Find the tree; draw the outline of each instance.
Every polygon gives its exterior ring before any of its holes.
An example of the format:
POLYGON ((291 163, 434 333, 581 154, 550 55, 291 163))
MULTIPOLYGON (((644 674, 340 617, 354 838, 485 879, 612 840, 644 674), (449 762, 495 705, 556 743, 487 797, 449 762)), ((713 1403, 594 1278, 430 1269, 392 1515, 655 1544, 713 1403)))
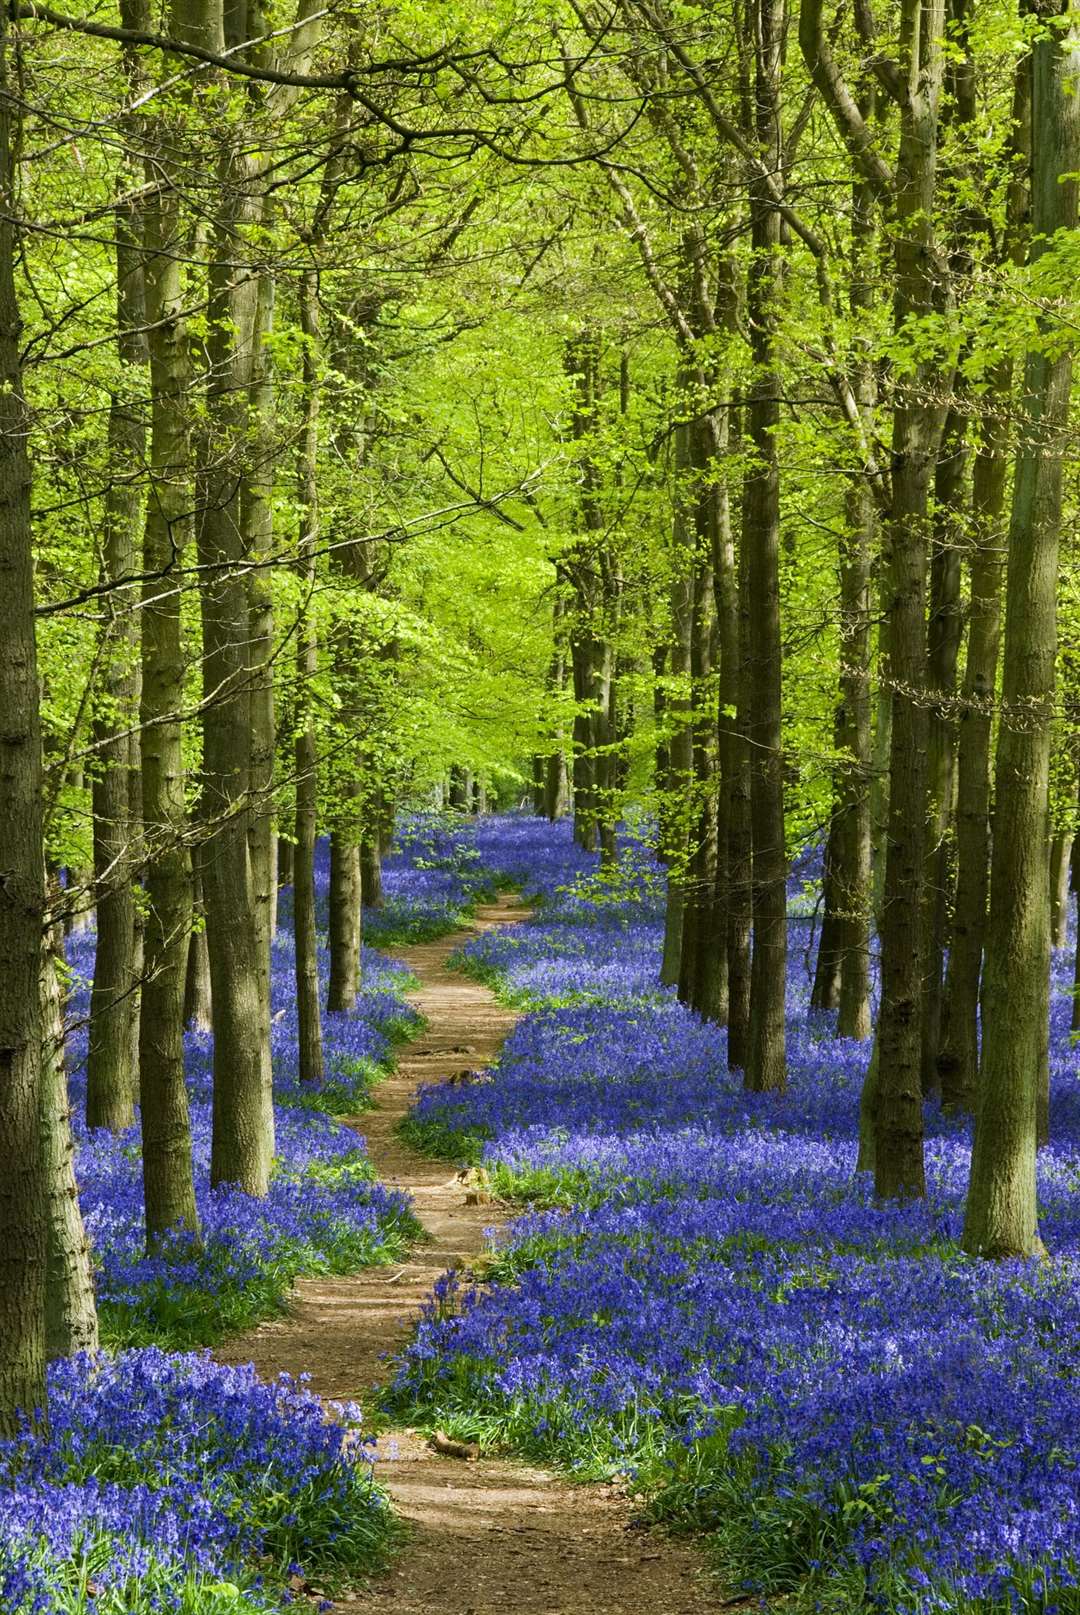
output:
POLYGON ((41 745, 30 517, 31 472, 27 451, 28 420, 20 358, 20 314, 15 280, 16 242, 12 157, 16 131, 10 87, 7 16, 0 20, 0 466, 0 712, 4 731, 0 754, 0 1078, 0 1390, 0 1437, 15 1434, 21 1414, 32 1415, 45 1405, 45 1267, 44 1162, 39 1140, 43 1074, 40 981, 45 915, 45 876, 42 845, 41 745))
MULTIPOLYGON (((1044 1042, 1050 942, 1047 866, 1049 767, 1054 708, 1057 599, 1063 474, 1073 353, 1043 320, 1040 336, 1025 360, 1022 430, 1015 471, 1006 577, 1001 726, 996 757, 994 830, 987 942, 984 1036, 964 1237, 966 1250, 984 1256, 1030 1256, 1039 1251, 1035 1179, 1038 1079, 1044 1042)), ((1032 47, 1032 261, 1052 253, 1058 233, 1077 228, 1077 171, 1080 166, 1080 40, 1070 9, 1054 4, 1038 14, 1043 26, 1032 47)))

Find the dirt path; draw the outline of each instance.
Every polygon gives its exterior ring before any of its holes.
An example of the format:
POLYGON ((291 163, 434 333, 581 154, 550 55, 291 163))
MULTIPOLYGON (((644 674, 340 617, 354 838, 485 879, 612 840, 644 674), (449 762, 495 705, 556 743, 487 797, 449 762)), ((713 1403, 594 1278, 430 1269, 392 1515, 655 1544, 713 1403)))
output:
MULTIPOLYGON (((636 1528, 629 1505, 614 1488, 573 1486, 548 1472, 510 1460, 483 1458, 468 1462, 434 1455, 421 1438, 401 1430, 380 1442, 378 1474, 412 1529, 405 1551, 369 1592, 335 1607, 352 1615, 383 1601, 398 1615, 702 1615, 719 1607, 704 1581, 702 1561, 693 1549, 636 1528)), ((465 1266, 487 1247, 483 1229, 507 1220, 508 1213, 495 1205, 466 1205, 466 1189, 446 1163, 428 1161, 407 1148, 394 1133, 418 1085, 492 1063, 518 1017, 483 986, 445 966, 463 938, 461 934, 397 951, 420 981, 411 998, 428 1020, 425 1033, 403 1050, 395 1073, 378 1086, 378 1107, 359 1123, 380 1180, 409 1191, 430 1238, 399 1267, 367 1270, 349 1278, 300 1281, 289 1316, 267 1323, 217 1355, 230 1362, 254 1361, 261 1374, 309 1373, 314 1391, 329 1398, 361 1398, 385 1376, 384 1356, 406 1343, 418 1310, 438 1276, 453 1264, 465 1266)), ((514 898, 479 909, 473 926, 477 931, 520 920, 523 912, 514 898)))

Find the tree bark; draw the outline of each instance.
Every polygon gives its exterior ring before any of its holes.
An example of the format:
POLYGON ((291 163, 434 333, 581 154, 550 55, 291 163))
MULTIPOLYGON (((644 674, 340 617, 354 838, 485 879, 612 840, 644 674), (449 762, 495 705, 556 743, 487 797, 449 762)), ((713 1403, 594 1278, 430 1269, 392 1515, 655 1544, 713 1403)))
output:
POLYGON ((922 1089, 927 1094, 937 1091, 942 1024, 942 1004, 949 909, 957 724, 952 710, 962 629, 961 604, 961 537, 967 461, 966 420, 955 406, 946 421, 935 473, 934 528, 931 547, 930 600, 927 648, 929 696, 928 712, 927 789, 928 848, 921 918, 924 977, 922 1008, 922 1089))
MULTIPOLYGON (((688 481, 692 474, 691 426, 684 420, 675 425, 675 478, 670 603, 670 635, 667 664, 671 687, 664 706, 668 724, 667 755, 667 802, 663 819, 667 839, 663 851, 668 873, 661 983, 674 986, 679 980, 686 916, 694 774, 692 690, 695 556, 696 538, 692 522, 688 519, 690 503, 688 481)), ((678 408, 684 409, 690 377, 680 372, 678 408)))
MULTIPOLYGON (((130 1026, 134 999, 137 1006, 136 911, 133 883, 138 814, 131 773, 138 768, 139 745, 135 727, 139 701, 138 676, 139 659, 136 602, 131 587, 114 588, 106 598, 108 615, 100 707, 94 721, 95 763, 92 791, 97 940, 90 1012, 86 1083, 86 1125, 121 1132, 133 1125, 138 1076, 131 1057, 138 1047, 130 1026)), ((102 541, 102 581, 110 584, 135 574, 142 520, 140 480, 145 460, 144 405, 149 379, 141 208, 122 199, 116 207, 117 334, 118 380, 110 401, 108 432, 110 479, 106 497, 102 541)), ((124 0, 123 21, 128 27, 146 26, 150 11, 138 0, 124 0)), ((122 194, 138 190, 132 164, 124 162, 118 181, 122 194)), ((142 77, 130 50, 126 62, 128 87, 137 89, 142 77)))
POLYGON ((180 716, 184 699, 185 671, 179 590, 175 578, 190 539, 192 500, 189 434, 190 384, 182 265, 186 252, 177 192, 160 184, 155 161, 147 164, 152 190, 145 210, 147 316, 149 331, 151 382, 150 469, 143 556, 141 728, 142 812, 146 853, 144 880, 146 911, 139 1064, 143 1180, 147 1243, 152 1251, 169 1229, 179 1224, 197 1233, 183 1045, 184 986, 191 919, 191 871, 185 843, 186 805, 180 716))
MULTIPOLYGON (((835 771, 833 802, 824 852, 822 886, 823 910, 810 1003, 813 1009, 833 1010, 838 1007, 843 955, 841 935, 842 917, 840 910, 841 902, 838 889, 838 870, 843 856, 842 846, 845 830, 840 803, 840 781, 845 769, 842 761, 835 771)), ((837 749, 842 746, 841 734, 845 719, 840 707, 834 722, 834 738, 837 749)))
POLYGON ((298 470, 298 494, 301 516, 297 563, 304 595, 297 639, 298 714, 295 747, 296 773, 296 835, 294 877, 294 917, 299 1076, 304 1083, 321 1081, 325 1071, 322 1036, 318 975, 314 861, 316 845, 318 800, 318 756, 312 703, 313 684, 318 672, 317 642, 313 611, 313 598, 316 578, 315 557, 319 527, 317 464, 319 404, 319 332, 316 273, 308 268, 302 276, 300 294, 301 329, 305 340, 302 374, 303 401, 298 470))
MULTIPOLYGON (((989 1257, 1028 1257, 1039 1252, 1035 1176, 1038 1088, 1050 960, 1049 899, 1046 859, 1050 749, 1054 711, 1057 597, 1063 474, 1072 370, 1072 353, 1041 348, 1029 353, 1025 366, 1024 425, 1016 465, 1007 563, 1001 721, 995 771, 995 807, 984 1004, 984 1040, 964 1235, 965 1250, 989 1257)), ((1080 102, 1076 90, 1080 45, 1072 12, 1062 6, 1053 8, 1069 25, 1036 38, 1032 47, 1033 259, 1041 254, 1056 231, 1077 228, 1077 171, 1080 166, 1080 102)))
MULTIPOLYGON (((564 817, 570 808, 570 787, 564 731, 559 727, 554 737, 555 745, 544 761, 543 794, 542 810, 552 823, 564 817)), ((554 598, 552 627, 553 639, 553 652, 548 674, 547 685, 551 698, 559 703, 560 711, 566 682, 565 627, 567 608, 561 591, 557 590, 554 598)))
POLYGON ((729 737, 730 789, 728 855, 728 971, 729 1005, 727 1050, 729 1070, 745 1070, 749 1038, 752 910, 752 850, 750 766, 747 739, 747 709, 749 702, 749 630, 748 568, 745 543, 739 544, 738 589, 738 661, 736 718, 729 737))
MULTIPOLYGON (((753 950, 751 970, 750 1024, 744 1084, 752 1091, 782 1090, 786 1084, 786 1034, 785 1001, 787 968, 786 857, 784 806, 780 594, 780 480, 776 437, 783 386, 779 366, 778 333, 782 284, 781 220, 765 177, 754 176, 750 189, 752 259, 747 287, 753 373, 747 396, 747 423, 752 463, 746 478, 743 537, 747 550, 749 604, 751 613, 748 726, 753 826, 753 950)), ((757 142, 774 185, 783 173, 783 135, 780 113, 784 23, 782 0, 755 0, 755 93, 757 142)))
POLYGON ((42 1088, 41 956, 45 907, 39 690, 35 642, 30 503, 31 473, 27 452, 28 419, 20 362, 21 319, 14 278, 17 206, 13 194, 14 109, 20 106, 9 83, 6 15, 0 19, 0 740, 0 861, 3 901, 0 911, 0 1438, 15 1435, 21 1415, 45 1409, 45 1228, 43 1163, 39 1140, 42 1088))
POLYGON ((382 874, 382 862, 377 833, 373 830, 365 828, 360 844, 361 880, 363 902, 368 908, 379 909, 384 907, 384 898, 382 874))
MULTIPOLYGON (((696 1005, 704 1018, 726 1026, 729 1012, 728 914, 729 906, 729 851, 733 756, 731 740, 738 699, 739 637, 738 594, 729 487, 726 477, 722 472, 712 487, 712 566, 718 669, 716 753, 720 775, 716 799, 714 883, 706 921, 707 933, 701 940, 696 1005)), ((731 436, 728 409, 713 417, 713 449, 719 458, 727 451, 731 436)))
POLYGON ((870 625, 870 567, 871 537, 875 523, 873 498, 865 476, 861 471, 850 482, 846 503, 846 520, 840 560, 842 720, 838 734, 847 762, 840 779, 838 804, 843 828, 836 881, 840 914, 839 946, 841 966, 836 1035, 864 1040, 871 1036, 870 965, 871 845, 870 779, 871 763, 870 625))
POLYGON ((1068 894, 1073 837, 1067 832, 1058 831, 1051 840, 1049 876, 1051 911, 1051 946, 1057 950, 1067 945, 1068 894))
POLYGON ((693 600, 691 624, 691 682, 692 810, 696 816, 692 826, 678 983, 678 998, 699 1011, 709 949, 708 931, 716 885, 716 844, 718 780, 716 693, 711 680, 715 633, 715 607, 712 568, 712 496, 705 422, 697 421, 691 428, 691 457, 694 474, 692 497, 696 541, 693 574, 693 600))
POLYGON ((1072 1034, 1080 1032, 1080 834, 1073 840, 1070 881, 1071 888, 1075 896, 1076 910, 1076 941, 1074 957, 1074 978, 1070 1027, 1072 1034))
POLYGON ((330 840, 329 927, 330 966, 327 1005, 329 1011, 351 1011, 355 1008, 360 982, 360 967, 362 932, 362 894, 360 852, 353 829, 343 828, 332 832, 330 840))
POLYGON ((256 904, 249 837, 252 807, 252 734, 249 661, 252 631, 240 493, 247 467, 248 401, 256 276, 244 257, 246 232, 252 221, 252 158, 244 154, 231 128, 222 135, 219 148, 217 210, 213 238, 208 307, 206 422, 200 441, 198 553, 203 572, 200 587, 203 640, 203 796, 207 835, 201 862, 214 1013, 214 1088, 211 1183, 234 1183, 257 1198, 266 1195, 274 1144, 268 1008, 262 983, 263 936, 256 904))
POLYGON ((974 1110, 978 1064, 978 1010, 989 881, 991 744, 1000 636, 1001 594, 1006 540, 1003 521, 1008 468, 1007 433, 1003 418, 1009 401, 1011 366, 1001 365, 994 371, 973 470, 973 507, 974 545, 971 555, 967 654, 962 688, 957 751, 956 857, 957 869, 953 919, 942 1009, 942 1028, 938 1070, 943 1104, 950 1110, 974 1110))
MULTIPOLYGON (((945 380, 935 357, 917 364, 897 385, 892 434, 892 495, 888 526, 888 647, 892 705, 887 842, 880 932, 882 997, 878 1024, 875 1105, 875 1191, 881 1199, 925 1194, 921 1068, 922 951, 920 946, 926 841, 927 743, 926 586, 929 489, 943 424, 940 398, 945 380)), ((892 225, 896 286, 893 312, 896 329, 935 311, 941 291, 936 270, 933 223, 943 71, 944 0, 902 0, 901 53, 904 92, 900 99, 900 135, 892 225)))
MULTIPOLYGON (((258 948, 261 1019, 269 1024, 271 944, 276 927, 276 888, 273 784, 276 736, 273 670, 274 642, 274 607, 270 568, 254 565, 247 578, 250 643, 249 653, 250 759, 252 806, 248 829, 254 911, 258 948)), ((273 546, 273 470, 276 451, 275 384, 269 345, 274 323, 274 279, 266 268, 259 273, 255 290, 250 355, 251 380, 249 393, 254 449, 249 473, 241 495, 241 512, 245 542, 254 562, 268 558, 273 546)))
POLYGON ((48 1361, 99 1348, 91 1253, 79 1204, 67 1079, 64 1064, 64 1029, 54 952, 60 953, 63 941, 54 938, 54 944, 43 949, 41 979, 43 1048, 42 1055, 43 1078, 41 1140, 46 1196, 47 1240, 45 1314, 45 1348, 48 1361))
POLYGON ((210 1033, 213 1028, 211 982, 200 876, 196 873, 193 878, 193 922, 189 942, 185 984, 184 1011, 184 1024, 197 1032, 210 1033))

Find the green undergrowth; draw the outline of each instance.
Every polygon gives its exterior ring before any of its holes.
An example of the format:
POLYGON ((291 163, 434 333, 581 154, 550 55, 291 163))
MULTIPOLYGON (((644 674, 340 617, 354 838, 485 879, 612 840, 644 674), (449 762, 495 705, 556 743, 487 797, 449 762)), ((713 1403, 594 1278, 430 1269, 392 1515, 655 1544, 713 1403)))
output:
POLYGON ((481 1157, 484 1140, 480 1135, 456 1131, 439 1122, 422 1122, 407 1114, 395 1129, 399 1137, 414 1150, 428 1158, 449 1160, 463 1165, 478 1165, 481 1157))
POLYGON ((436 918, 410 917, 406 914, 388 916, 386 920, 366 938, 370 945, 391 953, 397 948, 437 940, 462 928, 472 916, 472 907, 455 910, 450 915, 436 918))

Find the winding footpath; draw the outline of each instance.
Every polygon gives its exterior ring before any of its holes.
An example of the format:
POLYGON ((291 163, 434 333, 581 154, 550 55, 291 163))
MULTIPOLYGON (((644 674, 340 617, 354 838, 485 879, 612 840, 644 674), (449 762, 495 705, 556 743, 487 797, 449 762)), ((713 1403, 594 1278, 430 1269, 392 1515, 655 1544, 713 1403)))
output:
MULTIPOLYGON (((377 1472, 410 1528, 404 1550, 367 1590, 333 1606, 344 1615, 384 1606, 400 1615, 697 1615, 721 1607, 706 1580, 701 1557, 689 1546, 640 1529, 629 1503, 615 1487, 574 1485, 545 1470, 502 1458, 461 1459, 434 1454, 423 1435, 395 1430, 380 1439, 377 1472)), ((377 1087, 378 1107, 357 1121, 378 1176, 386 1185, 408 1191, 428 1236, 399 1267, 369 1269, 349 1277, 305 1280, 298 1283, 290 1313, 230 1342, 217 1356, 227 1362, 254 1362, 261 1375, 308 1374, 312 1391, 327 1398, 364 1400, 387 1375, 385 1356, 403 1347, 436 1279, 451 1266, 465 1269, 488 1248, 485 1230, 510 1220, 511 1208, 470 1202, 468 1187, 447 1163, 429 1160, 408 1148, 395 1132, 419 1085, 492 1064, 520 1015, 500 1004, 489 989, 446 965, 467 934, 522 920, 524 911, 516 898, 503 897, 478 911, 468 931, 395 951, 419 981, 410 998, 426 1019, 426 1031, 401 1051, 396 1070, 377 1087)))

